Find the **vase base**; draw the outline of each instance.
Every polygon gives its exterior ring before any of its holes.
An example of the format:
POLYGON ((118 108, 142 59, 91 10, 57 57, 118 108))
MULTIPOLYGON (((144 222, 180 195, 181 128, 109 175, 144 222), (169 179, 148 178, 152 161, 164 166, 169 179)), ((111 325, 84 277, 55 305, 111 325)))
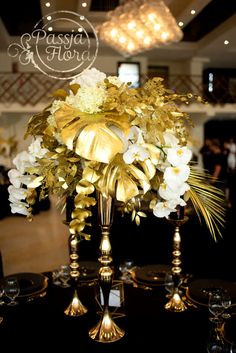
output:
POLYGON ((116 324, 109 315, 104 315, 100 320, 97 325, 90 330, 89 333, 90 338, 98 342, 107 343, 116 341, 120 339, 124 336, 125 332, 116 325, 116 324))
POLYGON ((68 316, 81 316, 87 313, 88 310, 87 309, 81 302, 78 297, 77 289, 76 291, 75 289, 71 302, 67 308, 65 309, 64 313, 68 316))
POLYGON ((174 295, 170 298, 169 302, 165 305, 165 309, 170 311, 177 312, 182 312, 188 309, 187 308, 187 307, 182 299, 179 294, 180 293, 174 293, 174 295))

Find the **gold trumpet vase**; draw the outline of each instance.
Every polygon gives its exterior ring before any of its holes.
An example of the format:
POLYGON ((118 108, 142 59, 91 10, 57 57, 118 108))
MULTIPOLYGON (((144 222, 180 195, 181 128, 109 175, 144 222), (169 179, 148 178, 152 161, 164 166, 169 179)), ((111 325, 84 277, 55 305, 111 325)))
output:
POLYGON ((98 279, 99 283, 103 296, 103 309, 101 317, 98 323, 89 332, 89 336, 94 340, 98 342, 107 343, 116 341, 122 338, 125 332, 119 328, 112 318, 111 314, 109 310, 109 298, 114 276, 114 272, 111 266, 112 259, 111 254, 111 245, 109 237, 110 233, 110 228, 112 224, 114 211, 114 199, 110 196, 105 196, 98 192, 98 210, 99 222, 101 230, 101 241, 99 249, 100 253, 99 261, 101 264, 98 275, 98 279))

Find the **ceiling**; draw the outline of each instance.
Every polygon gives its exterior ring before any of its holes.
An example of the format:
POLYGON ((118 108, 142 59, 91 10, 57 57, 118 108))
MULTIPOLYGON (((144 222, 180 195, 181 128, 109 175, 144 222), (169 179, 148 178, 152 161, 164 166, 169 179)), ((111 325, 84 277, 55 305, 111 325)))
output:
MULTIPOLYGON (((182 41, 165 47, 158 48, 139 54, 141 56, 147 56, 151 62, 172 60, 174 61, 190 59, 192 57, 200 57, 204 58, 210 67, 227 67, 236 68, 236 0, 165 0, 166 4, 178 22, 182 21, 184 24, 182 28, 184 35, 182 41), (225 40, 229 41, 228 45, 223 44, 225 40), (197 13, 191 14, 193 8, 197 13)), ((119 5, 119 0, 49 0, 51 4, 50 8, 45 6, 46 0, 23 0, 14 2, 14 12, 12 9, 12 2, 7 1, 1 1, 0 10, 1 21, 0 26, 0 51, 6 50, 9 44, 26 32, 31 33, 34 26, 41 18, 51 12, 61 10, 69 10, 83 15, 92 23, 95 28, 105 20, 107 12, 119 5), (82 7, 83 1, 87 1, 87 7, 82 7)), ((99 51, 108 55, 118 55, 115 51, 100 41, 99 51)))

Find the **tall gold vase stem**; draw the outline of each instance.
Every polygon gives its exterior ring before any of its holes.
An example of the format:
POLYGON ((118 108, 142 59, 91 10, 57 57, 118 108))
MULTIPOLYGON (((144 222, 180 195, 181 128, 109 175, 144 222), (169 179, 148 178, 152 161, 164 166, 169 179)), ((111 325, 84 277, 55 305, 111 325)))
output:
POLYGON ((109 308, 109 298, 112 285, 114 272, 110 265, 112 261, 111 252, 111 245, 109 236, 110 234, 110 228, 112 224, 113 219, 114 205, 113 200, 111 196, 104 197, 100 192, 98 195, 98 212, 100 219, 99 219, 101 230, 101 241, 99 249, 100 251, 100 255, 99 260, 101 264, 99 271, 98 277, 103 296, 103 310, 102 315, 97 325, 89 331, 89 336, 96 341, 104 343, 107 343, 119 340, 124 336, 124 331, 119 328, 113 320, 110 313, 109 308))
POLYGON ((87 308, 83 305, 79 298, 78 293, 78 283, 80 274, 79 269, 79 261, 78 249, 79 243, 80 241, 76 235, 72 234, 69 238, 70 261, 70 273, 73 290, 73 294, 72 299, 70 303, 64 312, 67 316, 79 316, 83 315, 87 312, 87 308))
POLYGON ((182 270, 180 266, 181 266, 181 241, 180 230, 180 226, 176 224, 173 239, 173 253, 172 251, 173 256, 172 265, 173 265, 172 269, 172 273, 175 275, 181 276, 180 275, 182 270))
POLYGON ((188 217, 183 217, 183 219, 169 219, 169 222, 173 224, 174 226, 173 245, 173 249, 172 256, 173 254, 172 265, 172 272, 174 283, 174 289, 171 297, 169 301, 165 306, 165 309, 172 311, 179 312, 186 311, 187 307, 182 299, 180 289, 179 291, 179 287, 181 280, 181 274, 182 270, 181 265, 181 241, 180 226, 185 223, 188 219, 188 217))

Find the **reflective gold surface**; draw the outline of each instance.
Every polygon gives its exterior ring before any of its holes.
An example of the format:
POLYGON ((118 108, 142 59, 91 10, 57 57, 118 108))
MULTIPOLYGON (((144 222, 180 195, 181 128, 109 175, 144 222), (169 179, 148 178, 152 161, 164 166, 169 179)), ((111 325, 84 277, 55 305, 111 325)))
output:
POLYGON ((116 341, 120 339, 125 335, 124 331, 120 329, 112 319, 108 310, 108 308, 107 307, 104 311, 102 316, 100 320, 96 326, 89 331, 89 336, 96 341, 106 343, 116 341))
POLYGON ((176 291, 170 299, 168 303, 165 305, 165 309, 170 310, 168 311, 181 312, 187 310, 187 307, 181 297, 178 291, 176 291))
POLYGON ((101 193, 97 193, 98 201, 98 207, 99 223, 101 228, 101 232, 102 236, 99 249, 101 255, 99 258, 101 265, 98 275, 99 284, 102 291, 104 304, 103 305, 103 311, 100 319, 97 325, 90 330, 89 331, 89 336, 96 341, 104 343, 107 343, 119 340, 124 336, 125 332, 116 325, 109 310, 109 298, 112 285, 114 272, 110 265, 112 261, 111 252, 111 246, 109 237, 111 224, 112 225, 114 209, 114 202, 113 198, 109 195, 104 195, 101 193))
POLYGON ((64 312, 66 315, 71 316, 80 316, 85 314, 86 312, 87 314, 87 308, 83 305, 79 299, 78 295, 77 290, 74 290, 74 292, 73 297, 71 302, 64 312))

